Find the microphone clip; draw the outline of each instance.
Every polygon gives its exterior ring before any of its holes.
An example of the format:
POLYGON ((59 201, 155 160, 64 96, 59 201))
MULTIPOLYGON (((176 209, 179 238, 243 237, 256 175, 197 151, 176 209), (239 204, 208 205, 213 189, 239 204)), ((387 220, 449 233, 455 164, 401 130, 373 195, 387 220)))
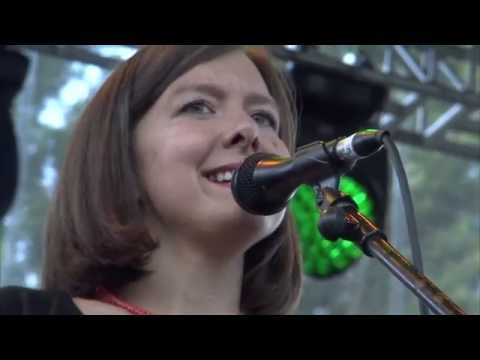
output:
POLYGON ((366 245, 371 238, 376 237, 387 239, 386 235, 379 229, 377 225, 358 212, 358 208, 352 198, 336 189, 326 187, 322 189, 318 186, 315 189, 317 196, 317 204, 321 214, 321 218, 318 227, 320 232, 327 240, 336 241, 342 238, 348 239, 352 241, 362 248, 363 252, 369 257, 373 256, 366 245))

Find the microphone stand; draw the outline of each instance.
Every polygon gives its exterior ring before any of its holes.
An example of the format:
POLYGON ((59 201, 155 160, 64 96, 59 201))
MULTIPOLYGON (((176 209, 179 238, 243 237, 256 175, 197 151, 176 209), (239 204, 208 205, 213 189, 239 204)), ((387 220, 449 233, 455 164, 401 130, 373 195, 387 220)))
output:
POLYGON ((328 240, 335 241, 340 238, 346 238, 360 246, 363 251, 367 256, 376 258, 396 277, 420 299, 437 315, 465 315, 464 311, 451 300, 429 279, 424 275, 418 272, 411 262, 396 250, 389 242, 386 236, 377 225, 358 212, 357 206, 350 197, 335 189, 329 188, 320 189, 317 185, 317 203, 322 214, 318 229, 328 240))

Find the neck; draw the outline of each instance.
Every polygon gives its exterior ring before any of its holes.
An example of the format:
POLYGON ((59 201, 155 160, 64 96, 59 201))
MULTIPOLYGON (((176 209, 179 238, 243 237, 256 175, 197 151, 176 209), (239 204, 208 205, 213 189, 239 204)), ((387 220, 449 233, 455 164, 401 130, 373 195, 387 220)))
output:
POLYGON ((149 310, 156 314, 200 315, 219 314, 239 314, 243 271, 243 254, 222 256, 188 245, 196 243, 189 241, 183 241, 177 238, 166 241, 163 237, 160 247, 152 255, 147 269, 152 274, 134 283, 130 284, 119 292, 119 297, 128 302, 149 310))

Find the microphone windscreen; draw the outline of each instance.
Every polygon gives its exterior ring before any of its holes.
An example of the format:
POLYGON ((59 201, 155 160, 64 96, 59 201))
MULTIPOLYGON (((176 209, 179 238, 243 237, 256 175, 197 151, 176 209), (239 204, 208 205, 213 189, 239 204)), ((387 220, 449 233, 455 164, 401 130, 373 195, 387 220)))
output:
POLYGON ((256 153, 247 158, 238 170, 234 174, 232 180, 231 187, 233 195, 238 205, 246 211, 253 214, 262 215, 262 209, 258 209, 258 197, 261 196, 261 190, 257 184, 255 183, 253 178, 256 167, 259 162, 263 160, 270 159, 273 155, 264 153, 256 153))

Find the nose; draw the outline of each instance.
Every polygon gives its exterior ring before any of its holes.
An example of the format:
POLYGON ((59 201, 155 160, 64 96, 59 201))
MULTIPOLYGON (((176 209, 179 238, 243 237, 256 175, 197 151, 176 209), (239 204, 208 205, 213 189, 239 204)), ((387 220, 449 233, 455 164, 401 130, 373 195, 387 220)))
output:
POLYGON ((258 152, 260 147, 260 143, 259 139, 258 128, 254 122, 250 119, 236 124, 229 130, 225 136, 224 145, 227 148, 238 147, 244 152, 252 151, 254 153, 258 152))

